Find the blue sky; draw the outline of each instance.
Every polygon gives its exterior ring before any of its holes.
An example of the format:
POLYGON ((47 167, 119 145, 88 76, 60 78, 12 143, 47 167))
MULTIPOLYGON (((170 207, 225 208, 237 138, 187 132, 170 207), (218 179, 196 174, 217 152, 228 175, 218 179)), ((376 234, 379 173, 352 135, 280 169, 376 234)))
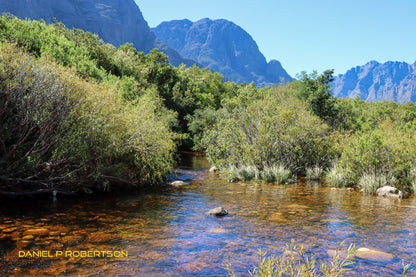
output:
POLYGON ((335 69, 335 74, 340 74, 353 67, 364 64, 371 60, 375 60, 379 62, 394 61, 404 61, 413 64, 416 60, 416 1, 410 0, 360 0, 337 1, 321 0, 260 0, 254 1, 239 0, 135 0, 150 26, 154 27, 163 21, 186 18, 194 21, 207 17, 213 19, 223 18, 232 21, 247 31, 257 43, 267 60, 278 59, 292 77, 303 70, 309 71, 316 70, 320 72, 326 69, 335 69))

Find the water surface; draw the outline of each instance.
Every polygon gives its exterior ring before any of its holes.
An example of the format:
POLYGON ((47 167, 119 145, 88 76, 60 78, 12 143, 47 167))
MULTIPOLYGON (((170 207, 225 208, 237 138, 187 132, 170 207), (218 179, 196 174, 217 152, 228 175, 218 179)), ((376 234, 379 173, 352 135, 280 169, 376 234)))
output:
POLYGON ((262 249, 271 254, 280 254, 285 244, 292 239, 314 252, 319 260, 328 261, 327 250, 336 248, 343 240, 346 245, 354 243, 359 247, 365 247, 393 254, 395 259, 386 263, 360 259, 355 260, 352 276, 392 276, 401 274, 402 260, 408 263, 416 261, 416 202, 414 197, 398 201, 364 195, 356 191, 332 189, 317 183, 301 182, 289 185, 280 185, 260 183, 228 183, 217 174, 208 172, 209 164, 203 156, 185 156, 183 164, 172 178, 189 182, 186 186, 178 188, 165 186, 158 191, 137 195, 132 194, 84 201, 64 200, 23 203, 3 204, 0 211, 0 271, 4 276, 49 275, 72 276, 100 276, 104 275, 121 276, 225 276, 228 272, 223 268, 230 263, 239 276, 248 276, 248 271, 258 260, 257 250, 262 249), (128 253, 128 257, 109 258, 91 257, 51 257, 37 258, 19 257, 19 251, 35 251, 39 250, 49 251, 52 255, 57 251, 123 251, 128 253), (223 206, 231 213, 227 216, 219 218, 206 215, 207 211, 218 206, 223 206), (30 231, 42 229, 43 234, 27 235, 30 231))

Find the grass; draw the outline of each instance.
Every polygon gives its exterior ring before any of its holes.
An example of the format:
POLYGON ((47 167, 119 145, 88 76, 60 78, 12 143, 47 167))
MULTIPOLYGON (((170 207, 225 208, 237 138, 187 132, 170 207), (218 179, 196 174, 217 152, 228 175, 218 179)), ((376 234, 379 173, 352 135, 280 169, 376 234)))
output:
POLYGON ((306 171, 306 178, 309 180, 319 180, 323 175, 324 170, 320 167, 317 165, 311 168, 307 168, 306 171))
POLYGON ((358 182, 358 188, 362 190, 364 193, 369 194, 376 194, 378 188, 379 188, 386 185, 394 186, 393 187, 397 185, 397 180, 394 176, 390 175, 382 174, 378 174, 372 172, 368 173, 364 173, 361 177, 358 182))
POLYGON ((326 173, 324 178, 326 182, 335 187, 344 187, 346 184, 346 180, 344 174, 338 169, 336 165, 335 165, 326 173))
POLYGON ((226 172, 227 177, 232 180, 237 181, 263 180, 267 182, 275 182, 279 184, 286 184, 291 182, 291 178, 292 176, 291 171, 287 169, 282 165, 264 166, 262 170, 260 170, 254 165, 245 165, 237 167, 233 165, 230 165, 226 172))

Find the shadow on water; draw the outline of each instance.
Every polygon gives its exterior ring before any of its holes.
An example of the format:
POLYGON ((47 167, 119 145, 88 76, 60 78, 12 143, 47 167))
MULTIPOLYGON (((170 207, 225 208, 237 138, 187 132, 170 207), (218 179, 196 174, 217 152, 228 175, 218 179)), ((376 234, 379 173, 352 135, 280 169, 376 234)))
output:
POLYGON ((90 276, 108 275, 141 276, 226 276, 225 264, 232 264, 237 273, 244 276, 258 260, 257 250, 261 248, 271 254, 280 254, 285 244, 292 239, 310 249, 319 259, 328 260, 327 250, 336 248, 341 241, 393 254, 395 258, 387 263, 356 258, 352 276, 361 275, 391 276, 401 274, 401 259, 410 262, 416 260, 416 202, 414 198, 395 201, 363 195, 355 191, 332 189, 315 182, 280 185, 256 183, 228 183, 215 173, 208 173, 209 164, 203 156, 186 155, 176 173, 169 176, 171 180, 182 180, 189 183, 182 187, 165 186, 160 190, 138 195, 134 194, 78 201, 71 200, 43 201, 36 203, 16 203, 12 206, 3 204, 1 209, 0 234, 0 271, 7 275, 22 276, 31 275, 90 276), (129 257, 98 257, 54 256, 57 250, 74 254, 83 251, 124 251, 129 257), (205 213, 216 206, 223 206, 231 213, 223 218, 210 217, 205 213), (47 251, 52 257, 18 257, 24 252, 47 251))

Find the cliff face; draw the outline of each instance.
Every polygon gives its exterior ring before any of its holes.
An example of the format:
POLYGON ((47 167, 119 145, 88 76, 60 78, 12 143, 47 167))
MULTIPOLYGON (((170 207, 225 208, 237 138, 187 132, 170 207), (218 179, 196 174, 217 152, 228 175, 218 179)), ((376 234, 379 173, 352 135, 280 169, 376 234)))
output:
POLYGON ((188 57, 209 68, 214 71, 220 72, 228 79, 238 83, 245 82, 249 83, 253 81, 259 86, 263 86, 269 84, 285 83, 293 80, 286 72, 278 61, 274 60, 268 63, 251 36, 240 27, 230 21, 224 20, 217 20, 203 19, 196 22, 192 22, 188 20, 176 20, 162 23, 157 27, 152 29, 156 36, 170 45, 181 54, 188 57))
POLYGON ((172 63, 177 65, 183 62, 189 65, 193 65, 193 61, 183 57, 172 48, 157 39, 150 29, 139 8, 133 0, 26 0, 15 0, 11 1, 0 1, 0 13, 10 13, 22 19, 27 18, 38 20, 41 19, 48 23, 52 23, 54 18, 64 23, 69 28, 76 28, 91 32, 100 36, 105 42, 113 44, 117 47, 127 42, 133 43, 135 48, 139 51, 147 52, 156 47, 162 49, 169 56, 172 63))
POLYGON ((416 103, 416 64, 408 64, 404 62, 393 62, 379 63, 374 60, 362 66, 358 66, 349 70, 344 74, 337 76, 333 83, 333 94, 338 97, 347 97, 354 98, 357 96, 364 100, 373 101, 391 100, 400 103, 405 103, 411 101, 416 103))

